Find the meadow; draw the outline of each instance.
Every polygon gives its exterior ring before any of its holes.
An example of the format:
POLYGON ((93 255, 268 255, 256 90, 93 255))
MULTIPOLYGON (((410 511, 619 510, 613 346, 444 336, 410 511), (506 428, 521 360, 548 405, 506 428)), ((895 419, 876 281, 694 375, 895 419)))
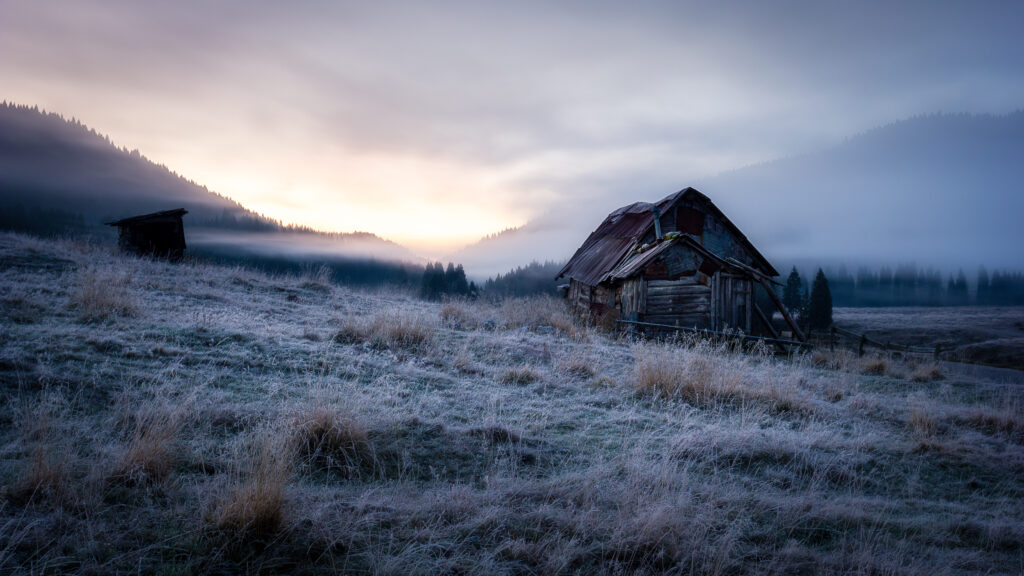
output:
POLYGON ((573 322, 561 301, 548 298, 432 303, 402 292, 356 290, 333 284, 323 270, 280 276, 193 261, 176 265, 122 256, 110 247, 0 233, 0 573, 163 574, 275 573, 426 574, 1018 574, 1024 571, 1024 411, 1018 386, 948 374, 933 360, 818 352, 786 357, 705 340, 646 341, 628 339, 573 322))
POLYGON ((907 345, 932 347, 939 345, 943 351, 943 358, 958 362, 967 362, 1024 371, 1024 307, 992 306, 963 306, 953 307, 837 308, 834 313, 836 324, 866 334, 882 342, 890 341, 907 345))

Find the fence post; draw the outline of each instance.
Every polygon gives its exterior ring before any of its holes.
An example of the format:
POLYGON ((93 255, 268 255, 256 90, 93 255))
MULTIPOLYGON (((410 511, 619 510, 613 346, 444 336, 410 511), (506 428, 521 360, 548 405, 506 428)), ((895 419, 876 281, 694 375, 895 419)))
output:
POLYGON ((834 352, 835 348, 836 334, 836 330, 834 325, 830 327, 830 335, 829 337, 830 351, 834 352))
POLYGON ((941 348, 941 344, 936 344, 934 354, 935 361, 940 359, 941 348))
POLYGON ((859 343, 858 351, 858 355, 862 357, 864 354, 864 350, 866 342, 866 335, 862 334, 859 343))

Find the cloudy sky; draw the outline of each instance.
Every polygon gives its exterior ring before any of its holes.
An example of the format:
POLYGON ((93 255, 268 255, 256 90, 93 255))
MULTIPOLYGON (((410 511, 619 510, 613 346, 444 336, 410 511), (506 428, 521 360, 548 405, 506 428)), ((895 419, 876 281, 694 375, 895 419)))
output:
POLYGON ((856 133, 909 116, 937 112, 1008 113, 1024 105, 1024 42, 1020 38, 1024 4, 1019 2, 489 2, 377 2, 181 1, 173 2, 0 0, 0 97, 74 117, 180 173, 271 217, 333 231, 366 230, 438 254, 497 230, 566 213, 590 221, 626 202, 657 199, 694 181, 725 170, 831 146, 856 133))

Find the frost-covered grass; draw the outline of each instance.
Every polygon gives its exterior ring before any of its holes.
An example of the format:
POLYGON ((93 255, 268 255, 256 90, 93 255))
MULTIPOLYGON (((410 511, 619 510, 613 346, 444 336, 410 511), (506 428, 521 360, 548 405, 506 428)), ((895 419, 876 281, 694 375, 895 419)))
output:
POLYGON ((654 343, 621 340, 573 323, 558 300, 426 303, 404 293, 352 291, 316 275, 276 278, 244 269, 189 263, 177 265, 121 257, 106 248, 0 234, 0 573, 266 573, 445 574, 701 573, 724 574, 1017 574, 1024 564, 1024 413, 1017 388, 964 381, 934 365, 827 352, 790 359, 741 352, 710 342, 654 343))

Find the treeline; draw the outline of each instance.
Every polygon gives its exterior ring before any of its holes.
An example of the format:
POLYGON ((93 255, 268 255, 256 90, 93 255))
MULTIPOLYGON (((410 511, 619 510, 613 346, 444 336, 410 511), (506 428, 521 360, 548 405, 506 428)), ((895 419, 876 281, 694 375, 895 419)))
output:
POLYGON ((279 222, 255 213, 223 208, 220 215, 196 218, 193 226, 197 228, 211 228, 221 230, 252 232, 276 232, 285 228, 279 222))
POLYGON ((301 274, 319 270, 323 268, 329 271, 329 278, 332 282, 345 285, 366 287, 388 285, 412 288, 418 285, 424 274, 422 266, 408 263, 379 260, 368 258, 308 258, 244 254, 226 249, 216 249, 205 247, 189 247, 188 254, 197 258, 222 264, 248 266, 273 274, 301 274))
POLYGON ((27 206, 20 202, 0 202, 0 229, 46 237, 52 237, 68 235, 79 235, 87 232, 88 228, 85 218, 80 213, 53 208, 49 208, 38 206, 27 206))
POLYGON ((850 273, 845 266, 825 271, 831 290, 834 305, 842 307, 937 306, 957 306, 976 305, 987 306, 1024 305, 1024 273, 998 270, 990 273, 982 266, 971 280, 962 269, 953 274, 945 274, 934 268, 920 268, 911 262, 892 268, 885 266, 875 269, 860 266, 855 273, 850 273))
POLYGON ((427 264, 423 272, 420 287, 420 296, 429 300, 437 300, 447 297, 476 297, 478 289, 475 283, 468 281, 462 264, 455 265, 449 261, 447 268, 440 262, 427 264))
POLYGON ((557 287, 560 283, 553 279, 565 264, 552 261, 541 262, 534 261, 524 267, 520 266, 504 274, 499 274, 485 281, 483 285, 483 293, 490 297, 499 298, 513 296, 524 296, 538 294, 544 294, 557 295, 557 287))

